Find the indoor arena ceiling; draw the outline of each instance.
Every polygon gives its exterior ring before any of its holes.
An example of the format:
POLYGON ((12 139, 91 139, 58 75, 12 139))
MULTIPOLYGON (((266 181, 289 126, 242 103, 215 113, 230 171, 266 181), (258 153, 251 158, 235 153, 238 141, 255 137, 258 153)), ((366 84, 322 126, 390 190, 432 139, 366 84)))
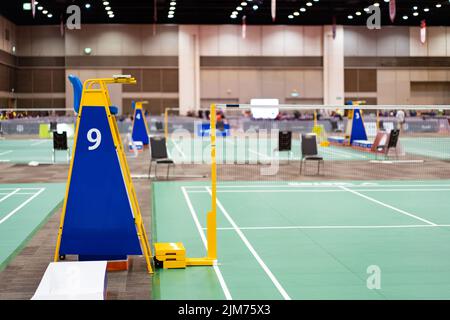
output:
POLYGON ((274 22, 271 15, 271 0, 37 0, 36 11, 34 19, 29 6, 30 0, 2 0, 0 13, 19 25, 31 25, 60 24, 61 18, 67 15, 65 10, 69 5, 76 4, 81 8, 81 23, 153 23, 156 17, 157 23, 190 24, 241 24, 245 15, 246 24, 320 25, 333 23, 349 25, 364 25, 369 15, 364 9, 373 4, 377 4, 381 10, 381 25, 419 25, 422 20, 426 20, 427 25, 450 25, 450 0, 397 0, 397 11, 394 23, 389 19, 389 0, 276 0, 276 18, 274 22), (157 9, 155 15, 155 5, 157 9))

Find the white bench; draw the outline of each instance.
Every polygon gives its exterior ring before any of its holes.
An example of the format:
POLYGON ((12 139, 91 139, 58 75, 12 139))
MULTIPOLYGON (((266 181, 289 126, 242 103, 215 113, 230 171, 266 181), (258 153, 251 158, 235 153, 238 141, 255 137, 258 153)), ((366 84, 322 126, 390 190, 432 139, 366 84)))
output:
POLYGON ((107 279, 106 275, 107 261, 92 261, 80 262, 76 261, 74 262, 53 262, 49 264, 41 281, 32 299, 33 300, 104 300, 106 296, 107 279))

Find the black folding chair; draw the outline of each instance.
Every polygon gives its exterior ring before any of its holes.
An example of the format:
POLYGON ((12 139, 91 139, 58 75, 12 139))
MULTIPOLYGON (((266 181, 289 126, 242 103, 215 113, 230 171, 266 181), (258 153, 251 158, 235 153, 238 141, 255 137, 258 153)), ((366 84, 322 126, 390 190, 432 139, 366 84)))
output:
POLYGON ((398 153, 397 146, 399 139, 400 130, 398 129, 394 129, 390 131, 389 136, 386 143, 383 145, 379 145, 378 147, 378 151, 383 151, 384 153, 385 158, 388 158, 388 154, 390 149, 393 148, 395 149, 395 153, 397 160, 398 158, 398 153))
POLYGON ((318 155, 317 144, 316 136, 314 135, 310 135, 302 134, 301 149, 300 173, 301 175, 302 173, 302 169, 304 161, 306 167, 306 161, 317 161, 318 163, 318 169, 317 174, 320 174, 320 165, 321 163, 323 168, 324 166, 324 161, 322 157, 318 155))
POLYGON ((67 153, 67 163, 69 163, 70 159, 70 149, 68 146, 67 138, 67 134, 65 131, 61 133, 59 133, 55 131, 54 133, 53 131, 53 147, 52 162, 55 163, 55 155, 56 151, 66 151, 67 153))
POLYGON ((161 137, 150 137, 150 146, 151 156, 149 169, 148 176, 150 178, 151 171, 152 167, 152 163, 155 162, 155 179, 157 179, 157 164, 167 164, 167 171, 166 180, 169 176, 169 170, 171 166, 174 166, 174 161, 168 157, 166 142, 165 138, 161 137))
POLYGON ((56 132, 57 130, 57 122, 50 122, 50 125, 49 132, 56 132))
POLYGON ((156 129, 158 132, 163 131, 163 123, 160 121, 158 121, 155 123, 156 129))
POLYGON ((278 152, 288 152, 288 162, 290 161, 290 157, 292 144, 292 132, 290 131, 279 131, 278 136, 278 147, 273 151, 278 152))

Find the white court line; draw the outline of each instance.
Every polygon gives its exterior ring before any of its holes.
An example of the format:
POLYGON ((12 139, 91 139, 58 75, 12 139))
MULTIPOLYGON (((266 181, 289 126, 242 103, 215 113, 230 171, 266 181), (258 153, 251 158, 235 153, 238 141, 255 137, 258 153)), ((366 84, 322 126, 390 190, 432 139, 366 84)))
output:
POLYGON ((17 207, 7 215, 3 218, 0 221, 0 225, 7 220, 22 208, 31 201, 45 190, 45 188, 41 188, 40 191, 39 191, 32 196, 21 204, 21 205, 17 207))
MULTIPOLYGON (((424 225, 372 225, 374 226, 366 225, 351 225, 347 226, 343 225, 342 226, 338 225, 320 226, 272 226, 250 227, 240 227, 239 230, 278 230, 301 229, 387 229, 418 228, 429 228, 446 227, 450 227, 450 225, 434 225, 426 224, 424 225)), ((230 227, 218 227, 217 230, 234 230, 234 228, 230 227)))
POLYGON ((5 150, 7 151, 0 152, 0 156, 2 156, 13 152, 13 150, 5 150))
MULTIPOLYGON (((24 190, 39 190, 43 188, 37 188, 27 187, 23 187, 19 189, 24 190)), ((13 190, 18 189, 16 188, 8 188, 0 187, 0 191, 13 190)))
POLYGON ((50 140, 42 140, 35 142, 30 145, 31 146, 35 146, 48 142, 52 141, 50 140))
MULTIPOLYGON (((292 188, 296 187, 301 188, 323 188, 338 187, 342 186, 354 188, 388 188, 395 187, 393 188, 410 187, 450 187, 450 184, 400 184, 384 185, 380 185, 376 183, 372 183, 364 185, 358 185, 343 183, 335 183, 329 182, 331 183, 311 184, 301 184, 293 183, 274 185, 218 185, 218 189, 225 188, 292 188)), ((183 186, 184 188, 189 189, 202 189, 205 187, 202 185, 190 186, 183 186)))
POLYGON ((186 158, 186 156, 184 152, 182 150, 178 144, 179 143, 174 142, 176 141, 172 139, 171 140, 177 150, 181 155, 184 158, 186 158))
POLYGON ((5 200, 15 194, 21 190, 20 188, 16 188, 15 190, 11 192, 6 194, 5 196, 0 199, 0 203, 1 202, 5 200))
MULTIPOLYGON (((244 190, 217 190, 218 193, 285 193, 321 193, 344 192, 348 192, 345 190, 333 189, 317 190, 319 189, 313 190, 289 189, 279 190, 281 189, 275 190, 269 190, 265 189, 253 190, 246 189, 244 190)), ((359 191, 376 192, 425 192, 446 191, 450 191, 450 188, 443 189, 365 189, 359 191)), ((205 193, 208 191, 200 190, 190 190, 189 193, 205 193)))
POLYGON ((343 186, 340 186, 340 188, 356 195, 383 206, 391 209, 405 215, 416 219, 431 225, 436 225, 436 224, 430 221, 400 209, 370 197, 360 193, 354 190, 349 189, 343 186))
MULTIPOLYGON (((207 242, 206 238, 196 214, 193 208, 192 204, 188 195, 184 187, 181 187, 181 189, 185 198, 187 204, 190 211, 195 224, 200 235, 202 241, 206 249, 207 249, 207 242)), ((225 281, 221 272, 217 264, 216 263, 213 267, 223 291, 225 296, 227 300, 232 300, 232 297, 230 292, 225 281)))
MULTIPOLYGON (((352 157, 356 157, 364 159, 368 159, 369 158, 365 155, 359 154, 355 152, 350 152, 343 150, 338 150, 335 148, 331 149, 333 150, 328 150, 327 148, 327 151, 334 153, 341 154, 343 156, 347 155, 348 156, 352 158, 352 157)), ((319 149, 321 150, 325 149, 323 148, 319 149)))
MULTIPOLYGON (((14 195, 32 195, 36 193, 34 192, 28 192, 30 193, 24 192, 16 192, 18 193, 14 193, 14 195)), ((10 193, 6 193, 0 192, 0 195, 7 195, 10 193)))
MULTIPOLYGON (((262 268, 275 286, 278 290, 285 300, 291 300, 290 296, 287 293, 276 278, 271 271, 264 262, 248 240, 228 213, 218 199, 216 199, 217 206, 218 206, 226 218, 233 227, 233 228, 247 247, 262 268)), ((206 187, 211 196, 212 194, 211 189, 208 187, 206 187)))

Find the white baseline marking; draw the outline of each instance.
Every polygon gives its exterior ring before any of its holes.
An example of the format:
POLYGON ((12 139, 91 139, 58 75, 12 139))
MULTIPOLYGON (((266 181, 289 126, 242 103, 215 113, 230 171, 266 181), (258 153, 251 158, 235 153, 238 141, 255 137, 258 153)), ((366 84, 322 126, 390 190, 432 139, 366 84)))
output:
MULTIPOLYGON (((450 184, 402 184, 382 185, 375 183, 367 182, 367 184, 363 184, 359 185, 348 183, 335 183, 331 182, 329 183, 312 184, 304 183, 290 183, 286 184, 264 185, 218 185, 217 187, 218 189, 225 188, 292 188, 296 187, 301 188, 326 188, 344 186, 354 188, 366 188, 370 187, 377 188, 408 187, 450 187, 450 184)), ((202 189, 205 187, 202 185, 190 186, 184 186, 184 188, 189 189, 202 189)))
POLYGON ((0 225, 10 218, 12 216, 27 204, 35 198, 45 190, 45 188, 41 188, 40 191, 39 191, 32 196, 21 204, 21 205, 17 207, 7 215, 3 218, 0 221, 0 225))
POLYGON ((31 144, 31 146, 35 146, 48 142, 50 142, 50 140, 40 140, 42 141, 38 141, 31 144))
MULTIPOLYGON (((191 213, 193 219, 201 238, 206 249, 207 247, 207 242, 206 238, 196 214, 189 197, 184 187, 181 187, 181 189, 185 198, 186 202, 191 213)), ((230 292, 219 268, 216 264, 213 267, 215 271, 225 296, 227 300, 232 300, 232 297, 230 292)))
POLYGON ((15 190, 11 192, 6 194, 5 196, 0 199, 0 203, 1 202, 5 200, 20 191, 20 188, 19 188, 15 189, 15 190))
MULTIPOLYGON (((233 227, 233 228, 247 247, 254 257, 273 283, 285 300, 291 300, 290 296, 287 293, 276 278, 271 271, 264 262, 248 240, 228 213, 218 199, 216 199, 217 206, 218 206, 226 218, 233 227)), ((208 187, 206 187, 211 196, 212 194, 211 189, 208 187)))
MULTIPOLYGON (((450 225, 435 225, 425 224, 423 225, 371 225, 373 226, 367 225, 351 225, 347 226, 343 225, 342 226, 338 225, 320 226, 266 226, 256 227, 258 226, 250 227, 252 226, 246 227, 240 227, 239 230, 278 230, 301 229, 391 229, 400 228, 398 229, 407 228, 429 228, 446 227, 450 227, 450 225)), ((220 227, 216 230, 234 230, 234 228, 230 227, 220 227)))
POLYGON ((340 188, 356 195, 383 206, 405 215, 416 219, 431 225, 435 225, 436 227, 436 224, 430 221, 400 209, 370 197, 360 193, 354 190, 349 189, 343 186, 340 186, 340 188))
MULTIPOLYGON (((244 190, 217 190, 218 193, 285 193, 322 193, 343 192, 347 192, 346 190, 332 189, 325 189, 305 190, 299 189, 269 190, 265 189, 253 190, 246 189, 244 190)), ((446 191, 450 191, 450 188, 443 188, 437 189, 438 188, 434 189, 365 189, 359 191, 376 192, 425 192, 446 191)), ((200 190, 189 190, 188 193, 205 193, 208 191, 200 190)))
POLYGON ((7 151, 0 152, 0 156, 1 156, 14 152, 11 150, 5 150, 7 151))

